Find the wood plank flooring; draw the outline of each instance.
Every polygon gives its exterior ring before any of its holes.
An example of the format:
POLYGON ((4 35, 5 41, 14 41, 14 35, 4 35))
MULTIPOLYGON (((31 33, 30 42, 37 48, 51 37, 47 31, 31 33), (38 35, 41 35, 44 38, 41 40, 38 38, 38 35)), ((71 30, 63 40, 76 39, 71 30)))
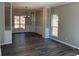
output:
POLYGON ((62 44, 50 39, 45 39, 43 38, 39 35, 35 33, 15 33, 17 34, 13 34, 13 44, 10 44, 1 46, 2 52, 2 56, 75 56, 79 54, 79 50, 75 49, 72 48, 63 44, 62 44))

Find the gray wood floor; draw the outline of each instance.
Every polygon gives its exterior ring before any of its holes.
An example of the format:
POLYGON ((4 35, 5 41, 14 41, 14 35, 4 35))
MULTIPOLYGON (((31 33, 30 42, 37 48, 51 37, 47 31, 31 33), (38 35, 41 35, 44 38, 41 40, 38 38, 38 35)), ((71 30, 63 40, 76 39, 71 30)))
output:
POLYGON ((39 35, 35 33, 15 33, 17 34, 13 34, 13 44, 5 45, 1 46, 2 51, 2 55, 5 56, 75 56, 79 54, 79 50, 72 48, 63 44, 62 44, 50 39, 45 39, 43 38, 39 35))

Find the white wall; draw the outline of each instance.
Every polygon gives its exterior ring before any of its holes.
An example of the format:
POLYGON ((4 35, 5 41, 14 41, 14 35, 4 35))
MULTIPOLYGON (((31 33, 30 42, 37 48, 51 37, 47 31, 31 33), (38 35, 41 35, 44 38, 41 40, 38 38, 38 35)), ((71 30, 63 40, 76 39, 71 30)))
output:
POLYGON ((5 28, 4 29, 4 39, 2 45, 7 44, 12 44, 12 7, 11 3, 4 3, 4 7, 2 8, 4 8, 3 13, 4 11, 4 22, 3 23, 5 28), (6 20, 10 21, 10 24, 8 21, 7 24, 9 23, 10 25, 11 26, 5 26, 5 22, 6 20), (8 9, 10 10, 6 10, 7 13, 5 13, 5 7, 6 5, 6 8, 9 7, 8 9), (5 16, 8 12, 8 14, 7 17, 9 17, 5 19, 5 16), (7 27, 11 29, 6 29, 7 27), (10 11, 10 16, 9 14, 10 11))
POLYGON ((40 34, 41 35, 42 35, 43 29, 43 9, 40 9, 36 11, 36 33, 40 34))
POLYGON ((1 55, 1 47, 0 49, 0 57, 1 55))
POLYGON ((43 27, 41 26, 36 25, 36 31, 35 32, 41 35, 42 35, 43 29, 43 27))
MULTIPOLYGON (((0 46, 3 42, 3 38, 4 32, 4 26, 3 21, 4 23, 3 11, 3 2, 0 2, 0 46)), ((1 55, 1 46, 0 48, 0 57, 1 55)))
POLYGON ((77 2, 73 2, 75 3, 70 3, 66 5, 58 6, 59 7, 52 8, 52 14, 54 14, 55 13, 59 15, 59 39, 57 39, 63 42, 67 43, 73 46, 79 47, 79 3, 77 2))
POLYGON ((10 30, 6 31, 5 29, 4 34, 4 41, 2 45, 7 44, 12 44, 12 31, 10 30))
POLYGON ((0 2, 0 46, 3 42, 3 38, 4 32, 4 21, 3 10, 4 12, 3 6, 3 2, 0 2))

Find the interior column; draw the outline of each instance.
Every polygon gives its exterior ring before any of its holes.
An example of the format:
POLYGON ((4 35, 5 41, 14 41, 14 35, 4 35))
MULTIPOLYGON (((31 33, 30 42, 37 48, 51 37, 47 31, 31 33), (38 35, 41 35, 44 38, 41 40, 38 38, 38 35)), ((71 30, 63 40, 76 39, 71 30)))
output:
POLYGON ((51 24, 51 8, 50 7, 46 7, 44 8, 43 9, 43 37, 46 38, 50 38, 50 32, 51 28, 50 30, 51 24))

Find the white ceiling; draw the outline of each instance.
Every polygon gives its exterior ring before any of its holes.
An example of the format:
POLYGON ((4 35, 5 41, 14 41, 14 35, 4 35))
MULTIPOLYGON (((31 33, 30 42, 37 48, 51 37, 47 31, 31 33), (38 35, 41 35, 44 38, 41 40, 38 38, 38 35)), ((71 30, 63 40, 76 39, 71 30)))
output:
POLYGON ((28 9, 37 9, 45 7, 50 7, 51 6, 52 7, 61 5, 69 3, 70 2, 13 2, 13 4, 12 4, 14 9, 25 9, 26 6, 28 9))

